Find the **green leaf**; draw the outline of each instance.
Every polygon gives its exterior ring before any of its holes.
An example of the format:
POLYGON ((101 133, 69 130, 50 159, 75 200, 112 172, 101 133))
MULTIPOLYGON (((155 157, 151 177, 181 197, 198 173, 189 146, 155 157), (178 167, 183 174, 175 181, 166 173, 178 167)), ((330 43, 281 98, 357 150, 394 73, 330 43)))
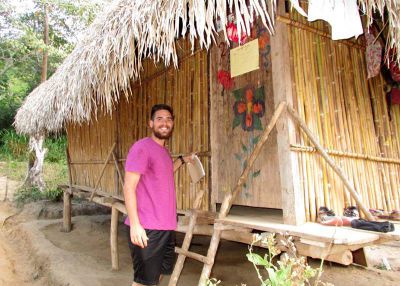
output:
POLYGON ((255 170, 257 171, 253 172, 252 177, 255 178, 259 176, 260 174, 260 170, 255 170))
POLYGON ((246 145, 242 143, 242 149, 245 153, 246 151, 247 153, 248 149, 246 145))
POLYGON ((264 86, 261 87, 257 89, 256 88, 255 95, 255 100, 258 101, 264 101, 265 99, 264 90, 264 86))
POLYGON ((277 279, 276 274, 273 268, 269 268, 265 269, 267 270, 269 277, 270 282, 271 280, 271 285, 275 285, 277 286, 279 285, 277 279))
POLYGON ((232 129, 233 129, 240 125, 241 121, 241 117, 239 116, 235 116, 234 120, 233 121, 233 125, 232 129))
POLYGON ((247 165, 247 158, 243 163, 243 169, 245 169, 247 165))
POLYGON ((237 160, 241 161, 242 157, 241 158, 241 154, 237 153, 234 154, 234 155, 237 160))
POLYGON ((260 118, 257 116, 253 114, 253 123, 254 129, 258 130, 262 130, 263 128, 262 129, 262 124, 260 118))
POLYGON ((236 89, 238 90, 234 90, 233 93, 236 100, 237 101, 242 99, 243 95, 243 89, 236 89))
POLYGON ((252 142, 253 146, 257 144, 258 143, 260 139, 260 135, 258 136, 257 136, 253 138, 252 137, 252 142))
POLYGON ((260 266, 267 266, 268 264, 268 263, 264 258, 259 255, 255 253, 248 253, 246 255, 249 261, 251 262, 255 265, 260 266))

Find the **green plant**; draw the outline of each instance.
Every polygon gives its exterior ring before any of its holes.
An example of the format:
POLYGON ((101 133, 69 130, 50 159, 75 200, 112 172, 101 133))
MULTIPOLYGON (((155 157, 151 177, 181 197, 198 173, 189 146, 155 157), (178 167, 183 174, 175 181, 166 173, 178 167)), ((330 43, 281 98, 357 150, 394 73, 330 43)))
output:
MULTIPOLYGON (((14 129, 6 129, 1 131, 0 132, 0 157, 4 160, 16 160, 20 161, 28 159, 29 138, 26 136, 17 134, 14 129)), ((65 134, 60 136, 51 136, 46 139, 44 145, 47 151, 45 158, 45 162, 56 162, 65 163, 66 161, 65 148, 66 150, 67 140, 65 134)), ((34 156, 32 151, 29 156, 34 156)))
POLYGON ((39 189, 35 188, 20 188, 14 195, 14 200, 18 203, 16 204, 20 206, 22 205, 31 202, 41 200, 44 198, 43 192, 42 194, 39 189))
POLYGON ((61 135, 61 136, 54 137, 50 137, 46 139, 44 144, 48 151, 44 159, 48 162, 56 162, 65 163, 66 161, 66 155, 65 151, 67 143, 67 140, 65 135, 61 135))
POLYGON ((208 279, 206 283, 206 286, 216 286, 220 284, 221 282, 222 281, 215 279, 217 278, 210 278, 212 279, 208 279))
POLYGON ((55 188, 57 189, 50 189, 45 191, 44 193, 44 197, 49 200, 54 201, 60 201, 63 195, 63 190, 59 188, 55 188))
MULTIPOLYGON (((320 272, 322 268, 314 269, 307 264, 305 257, 297 257, 296 250, 292 237, 284 238, 279 242, 287 251, 287 253, 282 254, 280 260, 275 265, 274 260, 280 253, 275 238, 275 234, 269 234, 267 235, 257 235, 254 241, 249 247, 249 252, 247 255, 248 260, 253 264, 262 286, 287 286, 310 285, 310 279, 316 276, 320 272), (268 248, 268 253, 263 257, 253 252, 253 245, 258 242, 259 242, 268 248), (268 278, 264 279, 259 268, 264 268, 268 274, 268 278)), ((317 279, 315 285, 324 284, 317 279)))
POLYGON ((13 160, 11 159, 18 160, 26 160, 28 153, 28 147, 29 139, 25 136, 19 135, 12 129, 5 129, 0 131, 0 153, 4 159, 13 160))

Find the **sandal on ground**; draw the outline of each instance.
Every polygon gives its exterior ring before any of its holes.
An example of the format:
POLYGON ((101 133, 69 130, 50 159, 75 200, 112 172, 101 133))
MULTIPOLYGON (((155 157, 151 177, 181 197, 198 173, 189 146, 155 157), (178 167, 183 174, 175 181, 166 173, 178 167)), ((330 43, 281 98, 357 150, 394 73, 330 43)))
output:
POLYGON ((389 218, 391 220, 400 221, 400 211, 396 210, 394 210, 390 213, 389 218))
POLYGON ((359 212, 356 206, 350 206, 344 209, 344 211, 343 216, 353 218, 359 218, 360 216, 359 217, 359 212))
POLYGON ((333 210, 331 210, 324 206, 321 206, 318 211, 318 222, 328 221, 329 220, 333 217, 335 217, 335 214, 333 210))

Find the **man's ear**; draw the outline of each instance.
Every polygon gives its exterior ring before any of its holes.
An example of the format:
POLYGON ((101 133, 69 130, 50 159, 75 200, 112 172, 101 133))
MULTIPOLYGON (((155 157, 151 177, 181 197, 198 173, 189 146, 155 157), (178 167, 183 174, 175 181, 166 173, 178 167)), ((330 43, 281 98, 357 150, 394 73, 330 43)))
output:
POLYGON ((148 124, 150 128, 153 128, 154 123, 153 120, 149 120, 148 124))

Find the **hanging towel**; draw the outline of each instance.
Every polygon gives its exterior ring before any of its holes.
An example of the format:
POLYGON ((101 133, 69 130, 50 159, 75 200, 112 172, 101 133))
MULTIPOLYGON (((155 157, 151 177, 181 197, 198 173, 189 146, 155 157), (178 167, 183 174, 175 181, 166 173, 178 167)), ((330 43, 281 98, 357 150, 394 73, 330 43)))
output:
POLYGON ((353 37, 357 37, 361 34, 363 34, 363 30, 357 2, 357 0, 309 0, 308 13, 308 21, 323 20, 327 21, 331 25, 332 31, 332 39, 334 40, 347 39, 353 37))
POLYGON ((367 45, 365 54, 366 58, 368 79, 377 76, 380 72, 382 57, 382 47, 379 41, 377 39, 375 42, 375 30, 372 28, 369 29, 371 30, 365 29, 364 33, 366 40, 367 45))

